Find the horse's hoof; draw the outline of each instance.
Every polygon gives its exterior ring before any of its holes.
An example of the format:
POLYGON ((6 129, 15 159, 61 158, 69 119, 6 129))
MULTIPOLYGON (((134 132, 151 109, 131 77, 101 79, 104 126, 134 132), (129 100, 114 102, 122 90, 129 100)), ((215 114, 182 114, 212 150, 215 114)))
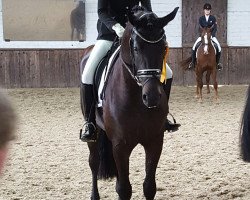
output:
POLYGON ((219 104, 220 102, 220 100, 218 99, 216 99, 214 100, 216 104, 219 104))

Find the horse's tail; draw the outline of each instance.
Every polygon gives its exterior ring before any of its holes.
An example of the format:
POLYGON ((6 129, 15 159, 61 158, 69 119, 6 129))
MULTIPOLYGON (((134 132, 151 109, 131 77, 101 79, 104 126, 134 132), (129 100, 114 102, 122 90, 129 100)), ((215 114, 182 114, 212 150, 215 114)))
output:
POLYGON ((100 161, 98 174, 98 178, 101 179, 106 179, 115 177, 117 174, 117 170, 114 159, 113 154, 112 148, 112 144, 110 140, 108 139, 106 134, 104 131, 100 131, 99 138, 99 149, 100 161))
POLYGON ((184 69, 182 70, 187 70, 188 68, 189 63, 192 61, 192 57, 190 55, 190 57, 186 59, 181 61, 180 64, 180 66, 184 69))
POLYGON ((246 102, 245 109, 242 116, 242 120, 240 132, 240 141, 241 155, 243 160, 247 162, 250 162, 250 87, 249 85, 248 92, 247 100, 246 102))

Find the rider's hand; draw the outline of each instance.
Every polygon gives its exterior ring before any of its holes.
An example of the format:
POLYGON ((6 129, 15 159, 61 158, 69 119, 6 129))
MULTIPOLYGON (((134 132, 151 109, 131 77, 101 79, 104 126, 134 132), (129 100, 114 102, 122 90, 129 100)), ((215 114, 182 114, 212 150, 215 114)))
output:
POLYGON ((120 39, 122 37, 125 30, 119 23, 116 23, 116 24, 112 26, 112 28, 115 32, 120 39))

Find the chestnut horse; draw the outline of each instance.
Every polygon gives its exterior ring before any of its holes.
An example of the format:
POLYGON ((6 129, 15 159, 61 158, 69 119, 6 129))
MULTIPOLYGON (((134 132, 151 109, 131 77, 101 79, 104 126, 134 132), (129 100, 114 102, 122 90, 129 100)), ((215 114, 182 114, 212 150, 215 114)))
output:
MULTIPOLYGON (((207 28, 202 28, 200 27, 202 31, 201 36, 202 41, 200 46, 198 47, 197 52, 197 61, 195 66, 196 80, 197 85, 196 90, 196 98, 197 96, 199 102, 202 102, 202 95, 203 79, 203 75, 205 71, 206 73, 206 77, 207 93, 210 93, 209 82, 210 84, 210 76, 212 75, 213 84, 215 92, 215 99, 217 102, 218 98, 218 85, 217 81, 216 56, 216 51, 214 45, 212 44, 211 33, 213 27, 207 28)), ((184 70, 188 69, 187 64, 191 61, 191 57, 181 62, 181 66, 183 66, 184 70)))
POLYGON ((250 162, 250 86, 248 87, 248 91, 247 98, 245 108, 242 116, 242 120, 240 134, 240 139, 241 155, 243 160, 247 162, 250 162))
MULTIPOLYGON (((146 156, 145 167, 146 176, 144 180, 143 187, 144 194, 147 200, 153 200, 156 193, 156 183, 155 178, 157 165, 162 151, 164 131, 164 124, 168 111, 167 98, 164 92, 160 79, 166 47, 166 38, 164 28, 176 15, 178 8, 176 8, 169 14, 164 17, 159 18, 152 12, 148 12, 140 8, 136 8, 138 9, 128 13, 129 21, 127 24, 121 43, 120 52, 117 59, 114 64, 105 88, 102 110, 96 109, 96 115, 103 120, 97 120, 98 132, 99 136, 96 143, 87 143, 90 151, 89 163, 92 173, 92 190, 91 199, 96 200, 100 199, 97 183, 97 178, 108 178, 116 176, 116 190, 120 200, 127 200, 131 199, 132 193, 132 188, 129 178, 129 158, 134 148, 140 143, 144 148, 146 156)), ((85 66, 81 66, 81 73, 84 67, 85 66)))

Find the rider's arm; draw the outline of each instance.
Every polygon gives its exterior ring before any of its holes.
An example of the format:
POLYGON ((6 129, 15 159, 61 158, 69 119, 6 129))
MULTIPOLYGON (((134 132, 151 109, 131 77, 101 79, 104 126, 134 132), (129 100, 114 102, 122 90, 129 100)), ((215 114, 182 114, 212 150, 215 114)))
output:
POLYGON ((141 6, 145 7, 148 11, 152 11, 151 0, 141 0, 141 6))
POLYGON ((109 7, 109 1, 107 0, 98 0, 98 16, 100 21, 105 24, 107 28, 111 31, 113 31, 112 27, 118 22, 109 14, 109 10, 108 5, 109 7))
POLYGON ((213 16, 212 20, 213 22, 212 37, 215 37, 217 30, 217 22, 215 17, 213 16))
POLYGON ((198 32, 200 36, 201 32, 201 28, 203 28, 207 25, 205 23, 204 25, 204 20, 202 15, 199 19, 199 23, 198 32))
POLYGON ((206 27, 206 21, 204 16, 201 16, 199 19, 199 26, 203 28, 206 27))

